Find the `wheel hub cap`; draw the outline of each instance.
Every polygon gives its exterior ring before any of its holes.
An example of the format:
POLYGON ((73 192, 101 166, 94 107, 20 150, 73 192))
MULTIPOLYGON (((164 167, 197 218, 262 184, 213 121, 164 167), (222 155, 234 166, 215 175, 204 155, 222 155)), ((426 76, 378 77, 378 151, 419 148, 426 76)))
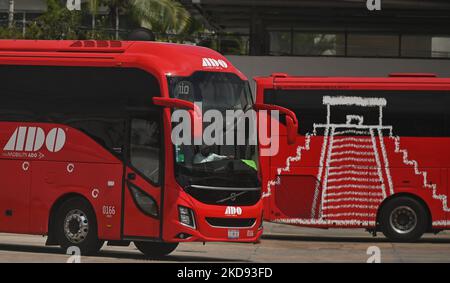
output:
POLYGON ((72 210, 68 212, 65 218, 64 225, 64 233, 67 239, 71 242, 77 244, 82 242, 86 238, 89 231, 89 223, 86 215, 83 211, 76 209, 77 210, 72 210))
POLYGON ((417 216, 414 210, 411 208, 407 206, 401 206, 396 208, 391 212, 390 219, 390 224, 392 229, 396 232, 400 234, 406 234, 412 231, 416 228, 417 224, 417 216))

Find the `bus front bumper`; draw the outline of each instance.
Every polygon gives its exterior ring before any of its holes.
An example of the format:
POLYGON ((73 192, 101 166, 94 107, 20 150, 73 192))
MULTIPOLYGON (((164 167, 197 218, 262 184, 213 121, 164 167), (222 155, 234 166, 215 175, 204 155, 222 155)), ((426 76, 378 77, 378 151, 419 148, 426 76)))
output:
POLYGON ((177 204, 171 207, 169 225, 164 225, 164 240, 170 242, 238 242, 259 243, 263 230, 262 199, 252 206, 235 206, 213 205, 205 204, 200 202, 186 194, 182 197, 178 198, 177 204), (182 222, 182 218, 193 218, 194 225, 189 225, 182 222), (191 214, 191 217, 185 216, 179 214, 191 214))

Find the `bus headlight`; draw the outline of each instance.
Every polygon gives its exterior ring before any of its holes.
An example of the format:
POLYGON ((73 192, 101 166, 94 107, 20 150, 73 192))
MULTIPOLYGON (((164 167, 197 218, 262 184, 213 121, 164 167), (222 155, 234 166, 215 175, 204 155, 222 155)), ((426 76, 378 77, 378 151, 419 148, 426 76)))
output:
POLYGON ((191 228, 196 229, 195 220, 193 211, 189 208, 182 206, 178 206, 179 215, 179 219, 180 223, 191 228))
POLYGON ((134 185, 130 184, 128 186, 131 192, 134 201, 137 207, 145 214, 152 217, 158 217, 158 208, 155 200, 149 195, 134 185))

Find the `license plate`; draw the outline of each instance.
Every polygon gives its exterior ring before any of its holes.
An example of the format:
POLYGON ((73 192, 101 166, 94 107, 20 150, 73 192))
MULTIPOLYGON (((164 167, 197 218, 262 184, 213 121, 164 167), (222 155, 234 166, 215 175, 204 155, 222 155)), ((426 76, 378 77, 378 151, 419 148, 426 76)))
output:
POLYGON ((238 239, 239 237, 239 230, 228 230, 228 238, 231 239, 238 239))

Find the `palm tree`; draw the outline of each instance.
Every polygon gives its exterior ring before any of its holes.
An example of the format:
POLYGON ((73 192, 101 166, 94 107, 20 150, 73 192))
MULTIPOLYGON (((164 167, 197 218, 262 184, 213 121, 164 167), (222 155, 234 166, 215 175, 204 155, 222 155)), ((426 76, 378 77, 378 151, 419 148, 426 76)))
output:
POLYGON ((148 28, 157 33, 180 33, 190 24, 190 15, 179 2, 172 0, 131 0, 132 12, 135 17, 140 23, 144 27, 148 28))
MULTIPOLYGON (((119 38, 120 18, 119 19, 120 14, 130 14, 142 26, 150 29, 157 33, 179 33, 188 27, 191 22, 190 15, 178 1, 174 0, 89 0, 89 8, 94 17, 100 5, 103 5, 109 8, 111 18, 114 19, 115 33, 116 40, 119 38)), ((93 18, 93 27, 95 24, 93 18)))

